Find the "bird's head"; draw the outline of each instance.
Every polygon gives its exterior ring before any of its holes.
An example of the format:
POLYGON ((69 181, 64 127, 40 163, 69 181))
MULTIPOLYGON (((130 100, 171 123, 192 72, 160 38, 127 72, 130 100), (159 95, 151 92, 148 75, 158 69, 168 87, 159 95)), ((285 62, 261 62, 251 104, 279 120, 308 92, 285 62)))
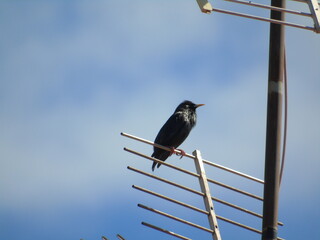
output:
POLYGON ((180 111, 190 110, 195 111, 196 109, 197 108, 206 104, 196 104, 190 101, 187 100, 185 101, 180 104, 179 105, 176 109, 175 112, 180 111))

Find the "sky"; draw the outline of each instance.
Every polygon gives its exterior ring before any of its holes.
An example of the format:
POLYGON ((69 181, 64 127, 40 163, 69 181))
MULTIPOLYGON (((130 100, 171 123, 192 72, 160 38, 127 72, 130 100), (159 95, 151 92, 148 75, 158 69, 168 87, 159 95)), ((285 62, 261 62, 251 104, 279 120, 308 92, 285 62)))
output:
MULTIPOLYGON (((156 181, 128 170, 127 165, 151 173, 151 162, 124 151, 123 146, 151 156, 152 147, 120 136, 121 131, 152 141, 161 127, 179 103, 186 99, 206 105, 198 109, 198 123, 181 147, 190 154, 197 148, 205 159, 262 179, 264 175, 265 138, 268 64, 269 24, 218 13, 207 15, 200 12, 196 1, 173 0, 169 1, 125 0, 121 1, 99 0, 86 1, 2 0, 0 5, 0 238, 7 240, 55 239, 64 240, 76 239, 95 240, 104 236, 115 240, 118 233, 127 239, 177 239, 141 225, 142 220, 194 239, 211 239, 210 234, 138 208, 136 204, 141 203, 207 227, 207 219, 202 215, 133 189, 134 184, 204 209, 202 199, 197 196, 156 181)), ((286 27, 286 38, 288 85, 288 133, 285 168, 280 191, 279 218, 285 225, 279 228, 279 236, 286 239, 316 239, 320 233, 320 174, 320 127, 319 89, 320 35, 310 31, 286 27)), ((208 177, 262 196, 263 186, 210 167, 205 166, 208 177)), ((211 195, 260 213, 263 203, 211 184, 211 195)), ((214 202, 216 214, 261 229, 261 220, 214 202)), ((221 221, 218 221, 222 239, 260 239, 259 235, 221 221)), ((162 165, 154 174, 199 190, 197 180, 162 165)), ((167 162, 195 172, 191 159, 172 156, 167 162)), ((239 11, 244 8, 221 2, 211 3, 216 7, 239 11)), ((310 21, 294 16, 287 16, 289 21, 312 25, 310 21)), ((308 10, 302 3, 287 2, 290 8, 308 10)), ((267 17, 269 12, 251 8, 247 10, 267 17)))

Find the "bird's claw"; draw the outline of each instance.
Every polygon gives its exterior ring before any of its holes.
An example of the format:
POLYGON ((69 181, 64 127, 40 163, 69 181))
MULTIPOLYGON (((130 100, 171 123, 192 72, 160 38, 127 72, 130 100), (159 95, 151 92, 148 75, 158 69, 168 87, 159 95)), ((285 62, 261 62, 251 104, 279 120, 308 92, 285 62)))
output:
POLYGON ((170 152, 170 157, 172 154, 176 154, 177 156, 181 156, 180 159, 184 156, 186 156, 186 154, 184 150, 180 149, 175 149, 174 147, 170 147, 171 151, 170 152), (181 152, 176 152, 176 150, 180 151, 181 152))
POLYGON ((176 153, 177 156, 181 155, 179 156, 181 156, 180 159, 184 156, 186 156, 186 154, 184 150, 180 149, 175 149, 180 151, 180 153, 176 153))

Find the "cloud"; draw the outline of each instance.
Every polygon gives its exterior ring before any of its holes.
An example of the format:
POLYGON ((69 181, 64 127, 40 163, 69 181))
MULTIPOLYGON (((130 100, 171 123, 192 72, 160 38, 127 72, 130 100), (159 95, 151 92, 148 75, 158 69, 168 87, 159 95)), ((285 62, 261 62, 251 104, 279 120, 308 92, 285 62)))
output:
MULTIPOLYGON (((27 209, 43 212, 64 209, 74 205, 96 209, 118 203, 129 196, 140 199, 141 195, 129 190, 132 183, 153 185, 125 169, 128 164, 150 171, 151 164, 123 151, 124 145, 151 155, 151 147, 125 139, 118 134, 123 131, 151 140, 181 100, 188 99, 207 105, 198 110, 198 124, 182 147, 189 152, 199 148, 204 158, 263 179, 267 81, 267 62, 268 48, 267 25, 263 23, 238 23, 237 18, 227 18, 218 14, 209 16, 200 14, 195 2, 173 1, 103 2, 91 3, 46 3, 25 5, 13 4, 12 11, 8 6, 0 13, 0 24, 7 24, 1 39, 0 72, 0 112, 1 118, 0 153, 1 163, 0 173, 1 209, 10 209, 18 214, 27 209), (255 35, 248 35, 249 30, 246 24, 258 28, 255 35)), ((318 185, 319 132, 318 123, 320 119, 318 90, 319 84, 316 68, 319 61, 317 35, 287 28, 287 38, 289 87, 289 123, 287 160, 282 188, 285 205, 291 203, 292 197, 299 200, 307 198, 311 205, 319 198, 318 185), (297 183, 308 187, 299 190, 302 194, 296 194, 297 183)), ((215 178, 247 188, 247 183, 208 168, 208 173, 215 178)), ((193 170, 192 163, 172 157, 169 162, 193 170)), ((173 173, 163 168, 157 174, 170 178, 173 173)), ((197 185, 193 180, 185 180, 185 184, 197 185)), ((261 193, 260 187, 253 186, 251 190, 261 193)), ((177 182, 182 179, 174 175, 177 182)))

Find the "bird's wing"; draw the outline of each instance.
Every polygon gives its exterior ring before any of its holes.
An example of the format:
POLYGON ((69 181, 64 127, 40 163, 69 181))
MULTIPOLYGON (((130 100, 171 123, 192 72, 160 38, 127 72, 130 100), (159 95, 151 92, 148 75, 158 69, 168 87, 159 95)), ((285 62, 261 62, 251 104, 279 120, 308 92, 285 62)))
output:
POLYGON ((170 117, 160 130, 155 140, 156 143, 166 146, 173 147, 178 147, 186 138, 191 130, 191 129, 180 114, 175 113, 170 117))

